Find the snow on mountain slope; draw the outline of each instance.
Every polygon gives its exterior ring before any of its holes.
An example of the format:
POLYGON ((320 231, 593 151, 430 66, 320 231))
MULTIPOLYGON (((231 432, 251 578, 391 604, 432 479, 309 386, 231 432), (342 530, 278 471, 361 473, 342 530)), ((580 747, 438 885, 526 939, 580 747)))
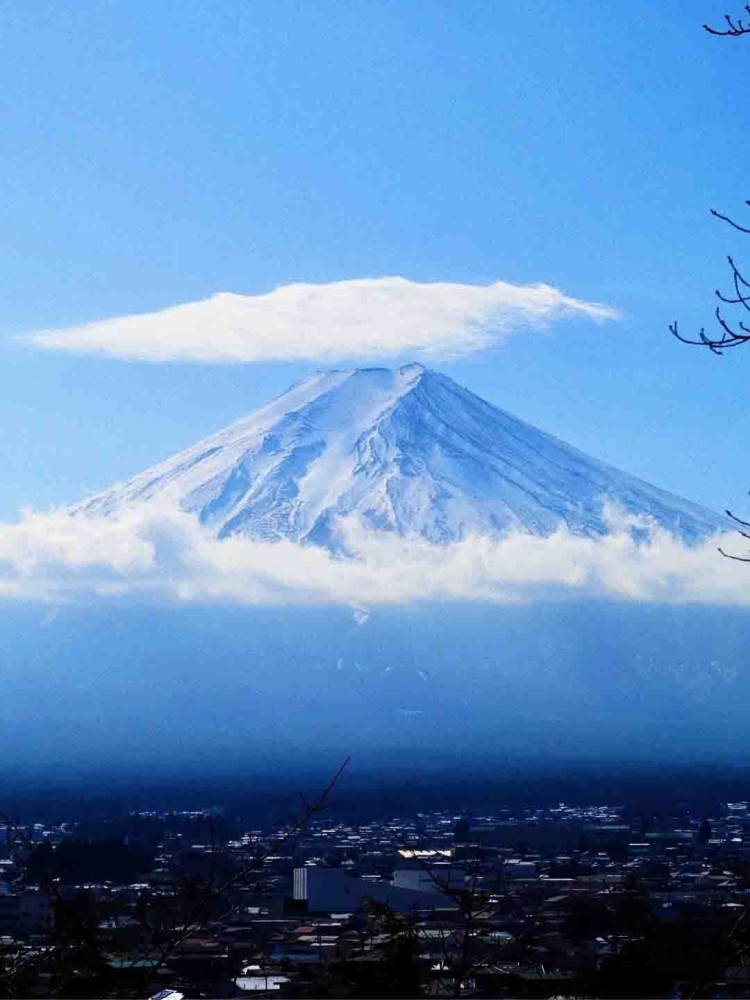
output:
POLYGON ((547 536, 561 525, 578 535, 597 537, 610 532, 604 509, 607 500, 628 513, 647 515, 684 541, 695 541, 728 526, 722 517, 606 465, 478 398, 449 378, 414 363, 394 371, 384 369, 320 372, 300 381, 287 392, 249 416, 162 463, 79 504, 72 513, 112 514, 138 501, 170 495, 220 537, 239 535, 262 539, 286 538, 336 547, 338 519, 356 514, 365 525, 441 543, 462 539, 471 533, 498 537, 516 529, 547 536))

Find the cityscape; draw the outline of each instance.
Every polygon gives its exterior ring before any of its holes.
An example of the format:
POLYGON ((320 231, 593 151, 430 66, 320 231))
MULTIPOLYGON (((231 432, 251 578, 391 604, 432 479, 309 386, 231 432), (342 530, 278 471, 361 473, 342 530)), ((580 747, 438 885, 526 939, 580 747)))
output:
POLYGON ((695 814, 685 807, 652 814, 616 804, 495 809, 492 813, 439 811, 355 821, 326 817, 332 786, 294 819, 249 830, 223 807, 110 815, 90 807, 88 819, 55 822, 4 822, 0 858, 0 996, 153 996, 160 993, 198 997, 435 996, 508 997, 745 996, 750 982, 750 931, 744 922, 750 885, 750 806, 747 801, 726 803, 713 816, 695 814))

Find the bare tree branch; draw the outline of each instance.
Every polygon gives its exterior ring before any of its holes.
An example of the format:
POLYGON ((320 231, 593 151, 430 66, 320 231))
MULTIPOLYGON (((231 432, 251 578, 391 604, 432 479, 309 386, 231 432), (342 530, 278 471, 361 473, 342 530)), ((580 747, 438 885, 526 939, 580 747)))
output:
MULTIPOLYGON (((254 854, 240 870, 217 886, 208 883, 202 896, 198 899, 181 924, 175 928, 173 936, 159 949, 158 953, 150 962, 150 979, 154 978, 167 963, 177 947, 198 931, 209 915, 213 903, 223 898, 253 870, 264 863, 269 856, 277 852, 304 829, 314 817, 330 807, 332 794, 350 762, 351 757, 347 757, 333 775, 323 790, 309 803, 303 795, 304 810, 299 817, 293 818, 286 832, 274 839, 262 850, 254 854)), ((236 906, 231 906, 221 915, 225 919, 236 910, 236 906)))
MULTIPOLYGON (((714 209, 710 209, 711 214, 716 218, 728 223, 732 227, 741 232, 746 234, 750 234, 750 228, 742 226, 729 216, 723 214, 714 209)), ((750 200, 746 200, 744 204, 750 208, 750 200)))
POLYGON ((718 547, 717 551, 724 557, 731 560, 741 562, 750 563, 750 557, 746 557, 734 555, 727 552, 722 548, 718 547))
MULTIPOLYGON (((176 896, 177 908, 160 925, 150 927, 147 912, 141 921, 143 931, 142 956, 148 964, 142 984, 142 993, 148 987, 180 946, 204 926, 213 915, 217 904, 227 902, 220 916, 225 919, 233 914, 239 904, 232 904, 228 897, 230 891, 304 830, 313 818, 330 807, 332 794, 350 762, 348 756, 335 772, 321 792, 311 800, 301 796, 303 808, 298 816, 292 817, 282 833, 261 841, 242 866, 228 877, 221 879, 217 836, 213 819, 210 825, 210 843, 211 863, 206 881, 187 880, 184 885, 185 897, 182 902, 176 896)), ((0 982, 12 985, 19 970, 33 963, 52 958, 57 961, 58 973, 65 968, 66 956, 81 946, 99 963, 106 966, 110 958, 94 926, 74 907, 67 907, 65 916, 71 921, 72 937, 61 934, 55 923, 52 945, 41 954, 37 949, 31 956, 16 955, 9 968, 0 969, 0 982)), ((41 888, 51 905, 59 912, 64 903, 59 882, 48 869, 39 847, 19 824, 0 812, 0 820, 27 851, 27 859, 34 859, 38 867, 41 888)), ((134 958, 131 968, 135 968, 138 960, 134 958)))
MULTIPOLYGON (((724 20, 727 27, 717 29, 705 23, 702 27, 711 35, 727 37, 736 37, 750 33, 750 24, 746 23, 743 19, 733 17, 728 14, 724 14, 724 20)), ((744 9, 747 14, 750 15, 750 5, 746 5, 744 9)))
MULTIPOLYGON (((750 328, 740 321, 733 325, 726 318, 721 311, 721 307, 717 306, 715 312, 716 320, 721 330, 721 336, 711 337, 706 334, 705 328, 701 328, 696 339, 684 336, 680 331, 676 322, 669 325, 670 332, 681 342, 692 345, 706 347, 715 354, 721 355, 725 349, 738 346, 750 341, 750 328)), ((714 294, 724 305, 739 306, 750 313, 750 284, 738 267, 733 257, 728 256, 727 260, 732 274, 732 282, 735 294, 731 297, 717 289, 714 294)))

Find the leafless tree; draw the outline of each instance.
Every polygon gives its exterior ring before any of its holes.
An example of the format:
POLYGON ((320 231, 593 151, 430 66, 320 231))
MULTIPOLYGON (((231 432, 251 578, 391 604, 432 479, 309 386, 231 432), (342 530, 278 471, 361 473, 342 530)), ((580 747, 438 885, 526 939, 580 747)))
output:
POLYGON ((446 863, 446 856, 443 852, 421 851, 416 843, 392 841, 393 848, 417 866, 434 888, 436 894, 455 909, 455 917, 446 920, 444 925, 432 927, 439 935, 426 937, 423 925, 414 915, 396 915, 385 904, 376 904, 373 908, 380 918, 383 929, 395 938, 409 941, 419 953, 422 949, 437 962, 423 971, 422 993, 428 993, 437 988, 440 995, 459 997, 472 990, 471 984, 477 974, 492 968, 502 957, 504 945, 495 939, 488 917, 492 910, 491 895, 482 885, 483 851, 480 845, 470 845, 475 849, 463 861, 446 863), (431 954, 435 944, 439 949, 439 955, 431 954))
MULTIPOLYGON (((707 24, 703 25, 704 29, 709 33, 713 35, 735 37, 746 34, 750 34, 750 23, 747 22, 728 14, 724 14, 725 27, 721 28, 716 28, 707 24)), ((744 6, 744 12, 750 16, 750 5, 744 6)))
MULTIPOLYGON (((694 337, 683 334, 675 320, 669 327, 672 334, 683 343, 706 348, 716 355, 721 355, 728 349, 742 345, 750 341, 750 321, 746 314, 750 315, 750 282, 732 255, 727 256, 730 273, 729 291, 715 290, 714 295, 718 301, 714 312, 717 329, 711 335, 703 326, 694 337)), ((728 14, 724 14, 724 26, 720 27, 704 24, 703 29, 713 36, 734 38, 750 34, 750 3, 744 7, 744 15, 739 17, 728 14)), ((750 225, 742 224, 729 215, 711 208, 711 215, 743 235, 750 235, 750 225)), ((726 510, 727 516, 738 525, 739 534, 750 540, 750 522, 736 517, 730 510, 726 510)), ((742 562, 750 562, 750 556, 732 554, 719 547, 719 552, 726 558, 742 562)), ((750 199, 744 202, 745 208, 750 208, 750 199)))
MULTIPOLYGON (((730 271, 729 291, 717 289, 714 294, 718 302, 715 309, 716 331, 712 334, 701 328, 696 336, 683 335, 676 321, 669 326, 672 334, 683 343, 708 348, 713 354, 722 355, 725 350, 747 343, 750 339, 750 327, 746 314, 750 314, 750 283, 733 256, 729 255, 727 259, 730 271)), ((702 26, 712 36, 727 37, 738 37, 750 34, 750 3, 743 8, 746 16, 736 17, 729 14, 724 15, 724 26, 719 28, 706 24, 702 26)), ((711 214, 739 233, 750 234, 750 226, 740 222, 730 215, 711 208, 711 214)), ((750 200, 744 200, 745 207, 750 209, 750 200)))
MULTIPOLYGON (((242 883, 252 872, 262 866, 267 859, 292 841, 307 827, 312 820, 330 807, 332 795, 349 763, 347 757, 320 793, 313 800, 301 795, 302 808, 299 814, 291 818, 286 828, 269 842, 261 844, 241 867, 229 877, 217 877, 218 865, 213 866, 208 878, 193 898, 179 921, 163 941, 155 942, 149 955, 148 979, 151 983, 181 944, 201 929, 209 919, 227 920, 238 908, 229 901, 231 890, 242 883)), ((218 856, 215 842, 212 846, 213 857, 218 856)))
MULTIPOLYGON (((252 845, 249 855, 230 875, 221 867, 218 841, 213 836, 210 847, 211 865, 206 879, 183 879, 171 910, 161 916, 150 912, 147 905, 141 919, 142 938, 137 961, 124 969, 140 973, 120 989, 115 982, 108 985, 107 996, 141 996, 148 992, 177 950, 211 921, 229 919, 239 906, 232 902, 232 890, 242 885, 272 854, 276 854, 297 837, 315 817, 329 809, 334 791, 349 763, 347 757, 321 791, 311 799, 301 795, 301 808, 279 832, 252 845)), ((48 870, 39 856, 39 846, 21 824, 0 813, 0 821, 26 854, 27 860, 36 859, 39 870, 39 888, 45 895, 55 915, 50 943, 41 948, 19 947, 16 953, 8 954, 0 968, 0 998, 15 996, 27 991, 21 988, 41 970, 51 970, 50 986, 56 996, 72 995, 69 989, 79 987, 73 995, 79 995, 82 978, 92 977, 94 970, 103 972, 109 968, 106 944, 99 935, 97 925, 75 906, 66 905, 59 879, 48 870)))

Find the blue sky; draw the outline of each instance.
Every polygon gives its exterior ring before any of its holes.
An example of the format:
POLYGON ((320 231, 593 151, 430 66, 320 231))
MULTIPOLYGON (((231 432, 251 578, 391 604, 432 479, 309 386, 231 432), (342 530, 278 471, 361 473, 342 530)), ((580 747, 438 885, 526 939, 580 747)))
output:
POLYGON ((675 4, 628 3, 368 2, 104 2, 57 4, 18 0, 5 4, 0 63, 0 237, 3 241, 0 325, 1 516, 66 502, 139 470, 258 405, 314 366, 309 363, 240 364, 148 363, 39 352, 17 335, 194 301, 222 290, 255 295, 291 282, 319 282, 397 274, 418 281, 549 283, 571 296, 620 308, 624 319, 602 325, 575 318, 544 333, 521 332, 494 349, 440 367, 489 400, 620 467, 708 505, 741 509, 750 481, 745 465, 747 349, 721 359, 676 344, 666 328, 678 316, 687 329, 711 318, 711 292, 725 277, 724 254, 750 248, 708 214, 709 206, 738 211, 747 192, 743 140, 749 121, 743 94, 750 50, 746 41, 710 39, 699 26, 724 12, 713 0, 675 4))

